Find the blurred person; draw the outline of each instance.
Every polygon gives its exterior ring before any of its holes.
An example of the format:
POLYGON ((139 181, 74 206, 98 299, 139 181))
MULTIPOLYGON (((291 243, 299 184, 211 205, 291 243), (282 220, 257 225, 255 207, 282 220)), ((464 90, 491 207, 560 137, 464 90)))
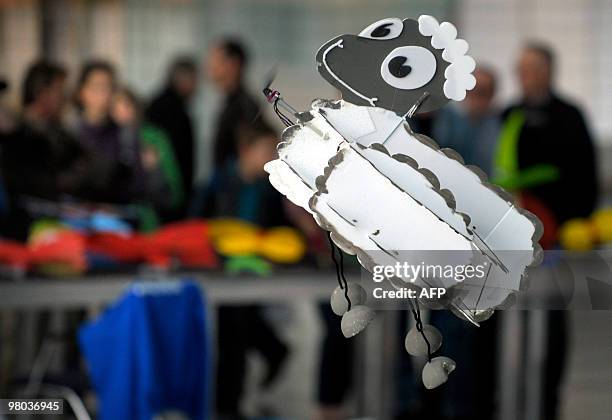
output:
POLYGON ((27 202, 29 197, 53 200, 57 200, 64 194, 77 194, 87 181, 88 159, 86 153, 62 125, 61 117, 66 98, 65 87, 67 73, 63 67, 47 61, 38 61, 28 68, 22 85, 22 97, 23 111, 14 130, 3 137, 0 158, 2 177, 10 202, 10 210, 3 228, 3 235, 25 241, 31 220, 27 210, 27 202))
MULTIPOLYGON (((0 166, 2 170, 2 179, 7 191, 9 205, 7 214, 1 220, 0 235, 23 242, 29 241, 30 227, 38 215, 32 210, 40 201, 57 202, 62 200, 65 195, 79 195, 88 188, 92 175, 90 171, 91 158, 61 122, 66 102, 66 87, 67 71, 61 66, 46 60, 39 60, 27 68, 23 81, 21 94, 22 110, 14 130, 4 136, 0 145, 0 166)), ((49 321, 51 315, 45 311, 36 313, 32 319, 25 323, 20 314, 16 317, 17 327, 25 325, 32 329, 37 344, 52 334, 49 321)), ((76 378, 71 368, 78 365, 79 359, 74 340, 62 341, 63 356, 61 362, 68 374, 57 375, 54 379, 59 383, 76 378)), ((81 319, 80 314, 62 313, 68 331, 73 322, 81 319)), ((18 343, 15 352, 22 350, 18 343)))
POLYGON ((12 112, 11 112, 3 101, 5 96, 5 94, 8 90, 8 82, 5 80, 0 78, 0 135, 5 134, 10 132, 14 129, 15 125, 15 120, 12 112))
POLYGON ((246 121, 251 122, 255 120, 259 114, 259 106, 257 102, 246 90, 244 84, 245 72, 249 62, 249 56, 245 47, 240 41, 229 38, 223 38, 214 43, 206 58, 206 68, 208 77, 216 88, 224 95, 224 102, 217 117, 213 145, 214 168, 223 167, 227 160, 235 158, 237 154, 237 121, 246 121))
MULTIPOLYGON (((555 57, 551 48, 544 44, 532 42, 525 45, 518 59, 517 71, 522 97, 519 102, 509 107, 503 114, 504 118, 500 140, 496 154, 495 168, 498 184, 516 192, 523 205, 543 220, 545 234, 557 225, 571 218, 588 216, 594 210, 598 196, 598 182, 593 142, 581 111, 577 107, 558 95, 553 84, 555 72, 555 57)), ((541 419, 550 420, 558 418, 559 395, 567 354, 567 323, 564 311, 546 311, 546 351, 543 376, 541 419)))
POLYGON ((97 173, 96 184, 87 198, 94 201, 117 203, 128 203, 141 198, 144 192, 143 173, 140 158, 139 143, 134 139, 122 139, 120 127, 112 120, 110 113, 113 95, 116 87, 115 71, 111 64, 104 61, 91 61, 84 65, 77 83, 76 96, 76 103, 78 110, 78 115, 74 130, 81 144, 94 158, 93 163, 97 173))
MULTIPOLYGON (((239 123, 238 132, 237 158, 229 161, 213 175, 211 182, 194 208, 195 215, 210 217, 235 217, 251 222, 263 227, 286 225, 287 221, 283 212, 282 196, 270 185, 263 167, 265 163, 275 158, 278 139, 273 129, 261 119, 254 123, 246 122, 239 123)), ((219 419, 242 419, 239 407, 243 392, 247 353, 252 350, 257 351, 263 358, 267 365, 267 372, 262 384, 265 387, 273 383, 280 372, 288 353, 288 349, 262 315, 260 307, 255 305, 221 306, 218 312, 218 350, 216 390, 216 406, 219 419)))
POLYGON ((503 114, 504 123, 496 158, 496 180, 503 186, 534 196, 552 212, 559 224, 573 217, 586 217, 594 210, 598 193, 598 184, 593 142, 581 111, 574 105, 559 96, 552 85, 555 71, 555 55, 547 45, 531 43, 525 46, 519 57, 517 70, 522 96, 519 102, 509 107, 503 114))
POLYGON ((186 206, 193 191, 194 165, 194 130, 188 107, 191 99, 197 91, 198 73, 196 61, 189 57, 180 57, 171 65, 164 88, 153 100, 146 111, 146 117, 148 121, 166 132, 169 138, 181 172, 182 186, 183 193, 187 198, 184 203, 172 218, 179 219, 186 215, 186 206))
POLYGON ((479 67, 473 73, 476 79, 475 88, 467 93, 465 100, 457 106, 450 106, 443 108, 435 115, 432 134, 436 142, 442 147, 449 147, 459 152, 466 164, 479 166, 486 174, 491 175, 493 159, 501 124, 499 113, 495 110, 493 103, 496 87, 496 79, 493 71, 485 67, 479 67))
POLYGON ((274 130, 264 121, 260 119, 255 122, 246 121, 236 122, 238 140, 236 157, 229 160, 213 174, 210 182, 204 191, 195 202, 194 212, 200 215, 209 216, 223 216, 236 217, 266 227, 282 225, 288 222, 284 209, 282 196, 268 182, 267 175, 263 167, 268 162, 276 158, 276 147, 278 139, 274 130))
POLYGON ((123 143, 138 142, 141 155, 141 162, 145 177, 145 199, 151 203, 162 222, 173 221, 175 212, 184 205, 183 187, 180 170, 171 144, 165 132, 143 119, 141 103, 134 93, 125 86, 117 90, 114 96, 111 111, 112 118, 120 128, 120 134, 123 143))

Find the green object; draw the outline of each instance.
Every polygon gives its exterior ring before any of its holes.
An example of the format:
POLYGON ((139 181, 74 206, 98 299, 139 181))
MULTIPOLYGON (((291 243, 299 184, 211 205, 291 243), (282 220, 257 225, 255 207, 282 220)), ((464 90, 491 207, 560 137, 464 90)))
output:
POLYGON ((523 113, 519 109, 511 112, 502 127, 495 157, 495 175, 502 178, 514 175, 518 172, 518 158, 517 154, 518 142, 525 119, 523 113))
POLYGON ((537 186, 553 182, 559 179, 560 175, 560 171, 555 165, 547 164, 539 164, 520 170, 518 160, 518 144, 520 136, 525 120, 523 112, 519 110, 514 110, 509 115, 502 128, 497 149, 495 156, 495 175, 491 181, 496 184, 508 190, 519 190, 537 186))
POLYGON ((135 204, 134 207, 138 215, 139 231, 143 233, 150 233, 155 232, 159 228, 160 224, 158 216, 153 207, 147 204, 135 204))
POLYGON ((182 185, 182 177, 178 163, 172 147, 165 132, 149 124, 144 124, 141 129, 140 134, 140 138, 144 145, 154 148, 159 156, 160 162, 160 166, 170 190, 170 201, 172 208, 176 208, 182 204, 184 200, 184 193, 182 185))
POLYGON ((272 268, 271 264, 256 255, 244 255, 242 256, 236 256, 228 258, 225 263, 225 271, 229 274, 234 275, 246 273, 255 274, 261 276, 267 276, 271 274, 272 268))
POLYGON ((560 171, 556 166, 548 164, 542 164, 540 165, 535 165, 525 169, 520 172, 504 177, 497 177, 492 181, 496 184, 508 190, 519 190, 546 184, 553 182, 559 179, 560 175, 560 171))

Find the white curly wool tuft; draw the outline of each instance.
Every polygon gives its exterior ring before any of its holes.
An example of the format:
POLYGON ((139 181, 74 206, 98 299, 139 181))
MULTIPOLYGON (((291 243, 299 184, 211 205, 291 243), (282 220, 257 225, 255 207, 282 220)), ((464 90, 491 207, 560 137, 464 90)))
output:
POLYGON ((450 99, 460 101, 464 99, 467 91, 474 88, 476 81, 472 73, 475 68, 475 60, 467 54, 469 46, 465 40, 457 38, 457 30, 454 25, 448 22, 439 23, 434 17, 427 15, 423 15, 418 18, 419 30, 424 36, 430 36, 432 47, 443 50, 442 56, 444 60, 450 63, 444 73, 446 80, 443 87, 445 96, 450 99))

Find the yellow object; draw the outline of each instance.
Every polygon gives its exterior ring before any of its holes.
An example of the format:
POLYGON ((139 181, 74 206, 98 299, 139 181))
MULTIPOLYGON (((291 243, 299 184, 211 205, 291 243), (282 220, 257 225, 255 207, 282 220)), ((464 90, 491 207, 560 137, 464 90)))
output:
POLYGON ((306 245, 301 236, 294 229, 286 227, 278 227, 269 229, 262 238, 260 251, 262 256, 274 262, 281 263, 296 263, 303 257, 306 251, 306 245))
POLYGON ((229 218, 218 218, 208 220, 209 231, 211 238, 215 239, 221 236, 238 234, 249 233, 257 233, 260 229, 254 224, 239 219, 229 218))
POLYGON ((575 251, 585 251, 590 250, 595 246, 596 236, 594 231, 594 227, 588 219, 571 219, 562 225, 559 232, 559 240, 564 249, 575 251))
POLYGON ((278 227, 264 230, 253 224, 236 219, 214 219, 209 222, 210 235, 215 248, 219 254, 229 257, 252 255, 259 255, 272 262, 286 264, 296 263, 302 259, 306 251, 306 245, 302 237, 295 229, 287 227, 278 227))
POLYGON ((609 209, 605 209, 597 211, 592 215, 591 219, 598 238, 600 242, 604 243, 608 242, 612 242, 612 209, 608 208, 609 209))
POLYGON ((246 230, 241 232, 231 232, 218 236, 214 241, 215 247, 219 253, 225 256, 237 256, 255 254, 260 241, 259 233, 246 230))

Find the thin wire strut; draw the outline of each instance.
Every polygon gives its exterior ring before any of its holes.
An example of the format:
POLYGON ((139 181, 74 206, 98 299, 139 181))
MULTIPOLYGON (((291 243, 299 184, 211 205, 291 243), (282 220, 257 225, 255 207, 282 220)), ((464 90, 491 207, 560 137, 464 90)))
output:
POLYGON ((411 300, 411 303, 414 302, 413 308, 411 311, 415 320, 417 330, 421 335, 426 344, 427 348, 427 354, 428 362, 431 362, 432 356, 431 345, 424 332, 419 305, 417 300, 411 300))
POLYGON ((331 233, 327 231, 327 235, 331 250, 331 257, 335 265, 337 278, 340 287, 344 292, 344 296, 348 306, 347 311, 351 309, 352 304, 350 298, 348 294, 348 283, 345 277, 344 272, 344 264, 342 250, 337 248, 331 237, 331 233), (336 248, 340 256, 340 262, 338 262, 335 255, 336 248))

